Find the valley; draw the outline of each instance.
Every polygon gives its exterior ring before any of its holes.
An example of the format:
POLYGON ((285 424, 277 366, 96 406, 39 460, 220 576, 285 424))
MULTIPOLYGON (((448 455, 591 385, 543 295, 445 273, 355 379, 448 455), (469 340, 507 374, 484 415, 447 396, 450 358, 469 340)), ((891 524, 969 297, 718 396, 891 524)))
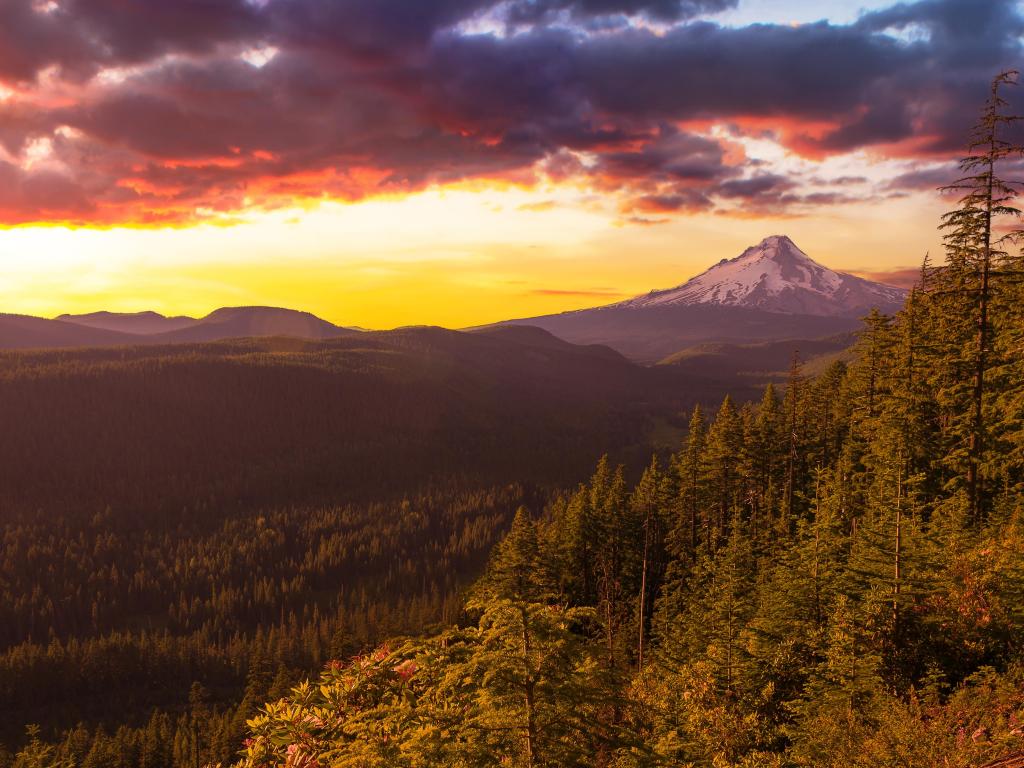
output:
POLYGON ((1024 202, 1024 0, 0 0, 0 768, 1024 768, 1024 202))
MULTIPOLYGON (((610 674, 622 674, 639 660, 630 636, 722 665, 721 643, 731 655, 725 670, 755 683, 752 664, 783 664, 753 640, 767 617, 754 608, 754 573, 803 585, 784 565, 806 546, 804 523, 821 502, 820 478, 850 460, 870 466, 887 416, 862 414, 863 398, 905 397, 897 353, 915 304, 899 309, 901 290, 848 280, 811 261, 787 239, 776 236, 679 287, 606 307, 461 331, 422 326, 375 332, 342 328, 305 313, 262 307, 224 308, 201 319, 141 314, 0 318, 6 350, 0 352, 0 468, 0 685, 1 741, 20 751, 52 748, 85 767, 210 765, 273 760, 279 738, 297 739, 271 702, 297 696, 292 687, 325 667, 324 692, 369 656, 417 666, 436 635, 479 632, 503 604, 528 612, 537 598, 604 613, 592 629, 558 642, 607 644, 610 674), (735 605, 748 637, 744 651, 714 623, 706 632, 659 634, 660 623, 695 627, 721 609, 720 595, 680 592, 699 569, 720 569, 737 559, 735 605), (870 311, 860 300, 877 300, 898 319, 870 311), (736 274, 757 277, 739 286, 736 274)), ((618 737, 576 725, 580 749, 600 751, 634 737, 653 766, 656 723, 640 720, 617 724, 618 737)), ((820 650, 807 650, 784 674, 804 679, 820 650)), ((596 696, 613 695, 626 712, 642 704, 612 686, 596 696)), ((539 640, 568 630, 535 617, 539 640)), ((737 687, 714 674, 704 682, 726 696, 737 687)), ((828 568, 866 568, 876 587, 884 571, 833 560, 828 568)), ((699 751, 716 754, 715 738, 698 728, 699 751)), ((841 494, 882 493, 851 479, 841 494)), ((762 713, 772 749, 778 718, 762 713)), ((1007 653, 996 636, 985 660, 1007 653)), ((870 642, 885 643, 893 630, 882 627, 870 642)), ((891 674, 916 676, 913 666, 898 665, 891 674)), ((938 495, 939 476, 928 476, 929 494, 938 495)), ((871 535, 890 535, 880 516, 871 535)), ((929 620, 900 631, 926 633, 929 620)), ((803 619, 772 631, 794 633, 803 619)), ((947 655, 934 660, 958 675, 947 655)))
POLYGON ((171 743, 190 732, 190 687, 202 683, 206 705, 217 711, 217 739, 202 748, 223 761, 231 760, 257 704, 332 658, 344 658, 396 635, 415 632, 462 615, 461 595, 478 574, 521 503, 539 507, 550 494, 583 478, 605 450, 639 469, 661 424, 681 433, 682 415, 700 399, 718 396, 711 383, 703 391, 666 370, 639 367, 607 347, 577 347, 532 327, 466 333, 427 327, 344 335, 324 340, 281 337, 0 353, 0 474, 0 683, 1 743, 20 744, 25 724, 38 723, 47 740, 78 726, 88 729, 90 750, 97 727, 168 728, 171 743))

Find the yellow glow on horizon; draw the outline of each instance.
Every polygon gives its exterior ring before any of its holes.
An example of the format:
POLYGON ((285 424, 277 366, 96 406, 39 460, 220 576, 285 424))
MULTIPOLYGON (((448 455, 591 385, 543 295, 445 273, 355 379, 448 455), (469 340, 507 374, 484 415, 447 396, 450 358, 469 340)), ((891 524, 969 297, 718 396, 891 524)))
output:
POLYGON ((406 197, 246 215, 239 225, 170 229, 26 227, 0 231, 0 311, 50 316, 66 312, 155 310, 167 314, 204 315, 220 306, 258 304, 306 310, 339 324, 386 328, 415 323, 459 327, 600 305, 656 288, 672 287, 770 234, 786 233, 813 258, 835 269, 880 270, 914 266, 929 248, 936 254, 938 202, 928 195, 829 208, 816 215, 782 220, 707 215, 677 218, 656 226, 622 225, 614 199, 602 199, 568 187, 528 189, 512 187, 434 190, 406 197))

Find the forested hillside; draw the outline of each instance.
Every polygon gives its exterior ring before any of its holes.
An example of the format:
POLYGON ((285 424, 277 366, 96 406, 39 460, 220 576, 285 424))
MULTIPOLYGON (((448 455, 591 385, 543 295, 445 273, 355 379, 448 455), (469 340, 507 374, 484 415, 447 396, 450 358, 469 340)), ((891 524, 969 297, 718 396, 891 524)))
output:
POLYGON ((529 330, 500 338, 420 330, 283 349, 247 342, 213 348, 19 357, 0 387, 3 418, 22 448, 0 443, 15 496, 5 500, 1 685, 13 767, 162 768, 208 765, 364 768, 628 766, 971 768, 1024 748, 1024 278, 1013 189, 996 171, 1022 149, 1007 140, 998 77, 958 185, 960 204, 942 222, 948 248, 943 264, 922 266, 920 282, 896 317, 868 316, 851 357, 811 375, 795 361, 785 387, 749 404, 726 397, 715 410, 693 408, 683 444, 652 456, 642 473, 604 457, 574 489, 558 482, 605 444, 632 456, 655 419, 678 405, 664 367, 644 373, 605 350, 570 347, 529 330), (120 402, 142 388, 190 423, 180 444, 169 421, 120 402), (290 365, 303 371, 304 398, 275 378, 290 365), (134 414, 118 422, 123 465, 112 460, 109 415, 134 414), (326 422, 352 440, 301 442, 326 422), (273 494, 300 484, 301 506, 273 494), (254 507, 248 487, 278 502, 254 507), (170 431, 152 447, 145 443, 158 425, 170 431), (99 488, 114 488, 117 505, 104 504, 99 488), (82 406, 93 420, 69 430, 82 406), (51 451, 56 460, 38 475, 38 459, 51 451), (532 483, 496 482, 504 470, 532 483), (265 454, 267 435, 284 440, 265 454))
POLYGON ((25 725, 36 723, 44 741, 67 740, 74 764, 167 766, 233 760, 246 722, 260 703, 333 658, 346 658, 391 636, 448 623, 462 612, 460 593, 478 574, 520 503, 540 507, 552 489, 585 476, 603 449, 642 459, 653 429, 699 396, 680 378, 634 366, 607 348, 578 348, 533 328, 473 334, 423 328, 324 341, 269 339, 177 346, 4 353, 0 363, 0 679, 0 741, 16 753, 25 743, 25 725), (146 742, 129 756, 120 752, 146 742))
POLYGON ((22 512, 75 510, 88 516, 104 510, 163 513, 177 518, 210 501, 244 507, 357 498, 372 501, 402 496, 409 487, 448 483, 453 476, 483 484, 523 478, 542 484, 580 476, 604 447, 643 446, 653 419, 667 417, 707 396, 682 375, 632 365, 609 349, 570 346, 537 329, 514 329, 520 333, 466 334, 435 328, 418 328, 317 342, 294 339, 255 339, 221 343, 0 354, 0 419, 7 439, 0 441, 0 519, 22 512))
MULTIPOLYGON (((635 486, 605 460, 588 483, 552 502, 536 517, 523 508, 470 599, 466 622, 428 639, 395 643, 346 663, 332 663, 313 685, 302 685, 251 722, 243 764, 260 765, 431 766, 443 765, 591 766, 973 766, 1024 747, 1024 375, 1022 285, 1008 281, 990 287, 985 361, 980 369, 975 322, 982 307, 974 264, 966 260, 927 272, 922 286, 898 318, 870 317, 851 365, 837 363, 815 380, 794 375, 781 399, 770 387, 759 405, 737 407, 728 397, 711 419, 696 409, 685 444, 667 463, 654 460, 635 486)), ((1016 272, 1018 258, 1005 256, 1000 271, 1016 272)))
POLYGON ((636 484, 603 459, 590 481, 533 513, 523 507, 468 600, 466 620, 435 636, 392 643, 353 660, 330 662, 318 681, 301 685, 251 721, 241 765, 334 766, 895 766, 967 768, 1024 749, 1024 303, 1024 268, 1013 230, 1000 239, 1014 192, 996 173, 998 161, 1021 150, 1003 139, 999 78, 959 184, 961 203, 943 222, 949 252, 943 266, 923 266, 920 284, 897 317, 867 317, 852 363, 837 362, 815 378, 804 378, 797 364, 781 397, 770 387, 759 404, 738 406, 727 397, 711 418, 696 409, 684 445, 665 462, 655 458, 636 484))

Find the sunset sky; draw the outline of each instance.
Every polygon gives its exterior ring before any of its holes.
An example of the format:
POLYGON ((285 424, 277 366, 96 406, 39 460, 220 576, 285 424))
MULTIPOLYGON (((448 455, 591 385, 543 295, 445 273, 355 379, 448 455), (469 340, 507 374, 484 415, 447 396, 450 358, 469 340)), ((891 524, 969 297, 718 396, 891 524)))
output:
POLYGON ((832 267, 899 283, 927 251, 940 252, 937 217, 949 204, 934 189, 955 176, 955 163, 993 74, 1021 63, 1024 9, 1013 0, 821 0, 51 0, 0 0, 0 311, 44 315, 105 309, 201 315, 223 305, 267 304, 308 310, 337 323, 379 328, 420 322, 462 326, 601 304, 680 282, 770 234, 785 233, 814 258, 832 267))

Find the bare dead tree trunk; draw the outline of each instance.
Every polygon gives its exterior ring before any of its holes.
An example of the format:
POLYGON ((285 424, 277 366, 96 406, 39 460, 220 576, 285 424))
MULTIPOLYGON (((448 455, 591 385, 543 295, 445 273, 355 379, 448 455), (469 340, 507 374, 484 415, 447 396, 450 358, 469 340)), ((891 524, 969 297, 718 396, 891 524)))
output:
POLYGON ((641 580, 639 600, 638 663, 638 672, 643 670, 645 630, 645 616, 649 546, 649 530, 651 518, 651 512, 649 504, 645 512, 644 529, 644 539, 641 580))

